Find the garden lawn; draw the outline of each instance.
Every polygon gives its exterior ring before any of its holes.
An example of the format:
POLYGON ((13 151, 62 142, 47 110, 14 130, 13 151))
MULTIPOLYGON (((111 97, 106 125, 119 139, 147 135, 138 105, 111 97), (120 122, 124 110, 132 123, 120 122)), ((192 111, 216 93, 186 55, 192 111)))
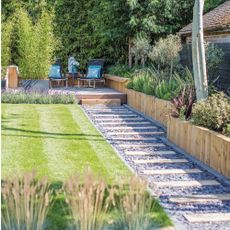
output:
POLYGON ((108 181, 117 179, 122 175, 129 175, 130 173, 124 164, 118 157, 112 148, 88 120, 79 106, 75 105, 61 105, 3 104, 2 107, 2 177, 5 178, 14 174, 20 174, 26 171, 36 170, 39 177, 47 175, 51 181, 62 181, 72 175, 83 172, 88 165, 94 172, 104 176, 108 181))
MULTIPOLYGON (((78 105, 47 105, 25 104, 2 104, 2 178, 3 180, 14 175, 19 175, 25 172, 33 170, 37 172, 39 177, 47 175, 52 184, 53 188, 60 188, 62 182, 72 175, 83 172, 89 166, 95 173, 103 176, 109 182, 117 183, 121 176, 130 176, 131 172, 128 169, 116 154, 110 145, 100 134, 90 122, 78 105)), ((51 208, 48 215, 48 223, 46 229, 53 230, 67 229, 69 216, 65 214, 67 207, 64 201, 65 199, 63 195, 57 195, 54 204, 51 208)), ((159 226, 166 226, 171 225, 171 221, 157 201, 152 211, 154 221, 159 226)))

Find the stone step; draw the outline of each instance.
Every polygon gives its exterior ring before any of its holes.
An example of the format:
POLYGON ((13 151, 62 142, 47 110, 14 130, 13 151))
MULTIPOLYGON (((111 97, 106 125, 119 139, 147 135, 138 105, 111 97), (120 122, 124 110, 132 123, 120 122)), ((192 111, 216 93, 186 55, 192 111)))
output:
POLYGON ((173 197, 169 198, 169 201, 175 203, 183 204, 190 203, 202 203, 216 201, 230 201, 230 194, 207 194, 205 195, 191 195, 184 197, 173 197))
POLYGON ((121 131, 128 130, 133 130, 137 129, 144 130, 154 129, 158 129, 158 127, 154 126, 150 126, 142 127, 144 126, 138 127, 131 127, 127 126, 129 127, 121 126, 123 127, 104 127, 105 129, 110 130, 123 130, 121 131))
POLYGON ((148 138, 149 137, 134 137, 136 138, 132 137, 113 137, 110 139, 114 140, 118 140, 116 141, 121 140, 133 141, 131 140, 136 141, 156 141, 157 139, 152 137, 148 138))
POLYGON ((141 121, 145 119, 141 118, 122 118, 124 119, 120 118, 95 118, 96 121, 112 121, 110 120, 115 121, 141 121))
POLYGON ((143 144, 121 144, 118 146, 125 148, 132 148, 130 147, 140 148, 155 147, 165 147, 165 144, 159 143, 154 143, 156 144, 150 143, 147 143, 143 144))
POLYGON ((146 121, 140 122, 142 121, 138 122, 104 122, 100 124, 109 125, 139 125, 150 124, 150 122, 144 122, 146 121))
POLYGON ((93 106, 98 104, 103 105, 119 105, 121 104, 121 100, 119 99, 81 99, 81 104, 84 105, 93 106))
POLYGON ((189 161, 185 159, 164 159, 160 158, 158 159, 141 159, 133 160, 134 163, 139 164, 151 164, 149 163, 154 164, 173 163, 186 163, 189 161))
POLYGON ((166 133, 159 131, 160 132, 155 131, 157 132, 109 132, 106 134, 113 135, 161 135, 166 133))
POLYGON ((196 168, 194 169, 167 169, 151 170, 142 170, 143 173, 147 175, 161 175, 178 174, 185 174, 198 173, 202 173, 202 171, 196 168))
POLYGON ((95 117, 129 117, 138 116, 136 114, 91 114, 95 117))
POLYGON ((194 187, 209 186, 220 185, 220 183, 218 181, 214 180, 192 180, 188 181, 172 181, 156 182, 152 183, 158 187, 194 187))
POLYGON ((219 212, 217 213, 204 213, 188 214, 184 214, 184 216, 190 223, 207 222, 215 222, 230 221, 230 213, 225 213, 219 212))
POLYGON ((169 155, 176 154, 176 152, 172 151, 155 151, 150 153, 142 151, 125 151, 126 156, 127 155, 134 156, 143 156, 158 155, 169 155))

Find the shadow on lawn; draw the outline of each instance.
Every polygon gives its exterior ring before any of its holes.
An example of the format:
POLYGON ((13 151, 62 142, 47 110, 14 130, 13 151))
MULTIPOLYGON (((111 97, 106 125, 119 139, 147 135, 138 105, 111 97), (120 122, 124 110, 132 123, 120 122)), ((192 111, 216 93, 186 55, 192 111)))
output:
POLYGON ((18 136, 22 137, 39 138, 45 138, 62 139, 66 139, 71 140, 69 139, 80 140, 88 140, 103 141, 103 139, 100 134, 96 135, 79 133, 56 133, 41 131, 30 130, 15 128, 11 128, 4 125, 2 125, 2 130, 9 131, 21 132, 27 134, 28 134, 28 135, 12 134, 2 134, 2 136, 18 136), (34 135, 29 135, 29 134, 36 134, 34 135))

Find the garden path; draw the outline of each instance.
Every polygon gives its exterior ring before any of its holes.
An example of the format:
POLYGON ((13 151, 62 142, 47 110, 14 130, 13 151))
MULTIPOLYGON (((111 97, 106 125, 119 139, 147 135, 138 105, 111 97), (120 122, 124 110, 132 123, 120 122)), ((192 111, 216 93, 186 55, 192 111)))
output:
POLYGON ((218 229, 225 230, 230 229, 230 184, 228 179, 223 177, 198 161, 189 156, 181 150, 176 147, 166 139, 166 134, 164 128, 152 120, 131 109, 127 106, 111 107, 104 107, 96 106, 94 107, 83 107, 87 115, 98 129, 105 137, 109 141, 123 161, 137 174, 148 181, 150 191, 155 195, 157 195, 162 205, 174 221, 176 229, 218 229))

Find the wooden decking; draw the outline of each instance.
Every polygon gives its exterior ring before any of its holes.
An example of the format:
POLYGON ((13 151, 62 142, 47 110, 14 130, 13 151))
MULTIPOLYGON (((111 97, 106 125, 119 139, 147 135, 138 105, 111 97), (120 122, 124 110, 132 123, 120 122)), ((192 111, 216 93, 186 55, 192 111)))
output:
POLYGON ((55 88, 51 90, 55 90, 56 92, 60 91, 74 93, 79 100, 80 104, 81 103, 84 101, 96 100, 94 101, 97 102, 102 102, 117 101, 118 98, 122 104, 126 104, 127 102, 127 95, 114 89, 107 87, 93 88, 89 88, 79 87, 81 88, 75 87, 70 87, 66 88, 62 87, 64 88, 55 88))

